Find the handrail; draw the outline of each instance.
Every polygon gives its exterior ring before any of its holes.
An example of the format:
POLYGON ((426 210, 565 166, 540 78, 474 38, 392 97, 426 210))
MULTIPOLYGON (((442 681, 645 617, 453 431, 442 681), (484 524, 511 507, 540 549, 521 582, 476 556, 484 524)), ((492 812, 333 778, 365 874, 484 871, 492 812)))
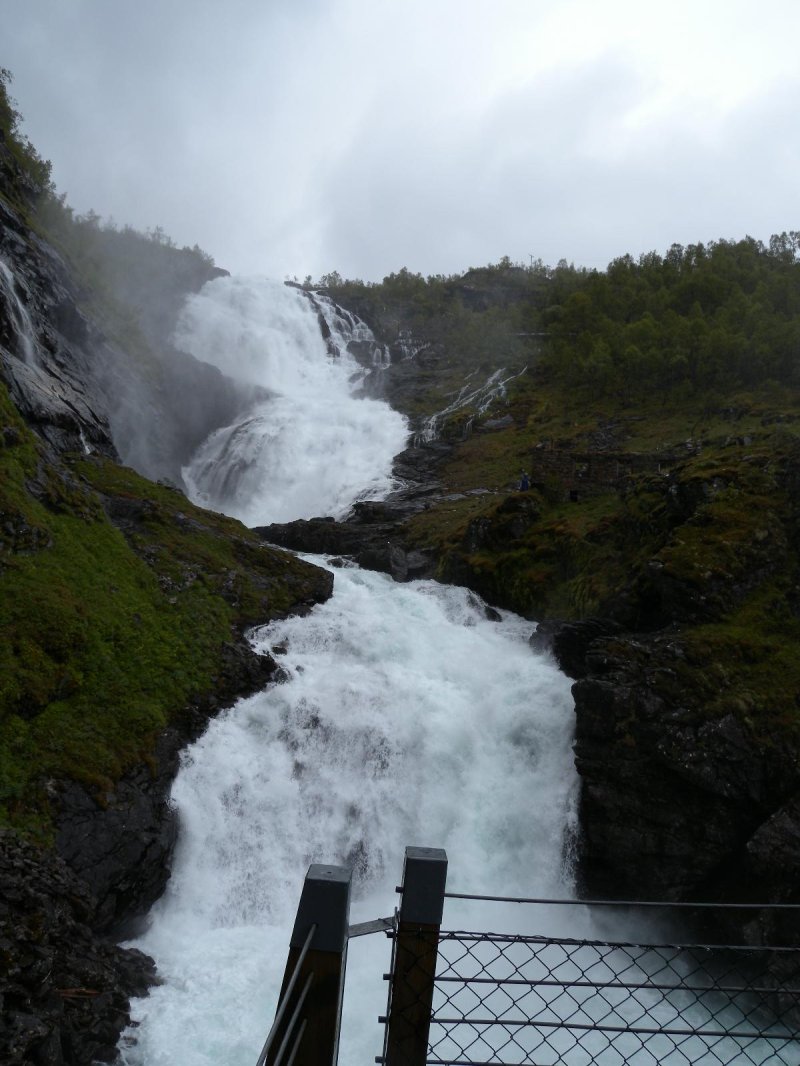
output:
POLYGON ((735 1042, 767 1041, 775 1062, 788 1049, 800 1056, 800 946, 793 946, 800 903, 702 902, 521 897, 445 891, 448 856, 438 848, 406 848, 400 906, 393 916, 349 925, 350 869, 313 864, 309 869, 297 911, 276 1016, 255 1066, 336 1066, 348 940, 382 931, 392 943, 391 971, 383 975, 388 983, 383 1052, 374 1060, 387 1066, 499 1066, 508 1061, 532 1062, 539 1051, 559 1055, 570 1046, 585 1060, 594 1053, 592 1033, 601 1034, 625 1065, 635 1062, 636 1040, 646 1049, 656 1037, 681 1050, 688 1041, 698 1041, 698 1054, 714 1048, 721 1065, 753 1060, 735 1042), (786 915, 786 922, 769 923, 776 944, 686 943, 697 931, 665 943, 473 931, 442 928, 445 899, 598 908, 675 908, 685 911, 762 911, 786 915), (494 1059, 478 1062, 488 1052, 494 1059))
MULTIPOLYGON (((444 898, 507 903, 582 906, 598 907, 602 906, 613 907, 622 907, 706 909, 720 910, 727 909, 786 910, 800 910, 800 903, 730 903, 626 900, 539 898, 513 897, 450 892, 444 892, 444 898)), ((402 887, 398 887, 395 891, 402 892, 402 887)))
MULTIPOLYGON (((255 1066, 263 1066, 275 1035, 281 1023, 301 970, 304 961, 308 952, 318 925, 313 924, 310 928, 288 984, 278 1006, 273 1024, 269 1032, 255 1066)), ((289 1029, 293 1028, 291 1023, 289 1029)))
POLYGON ((795 945, 763 945, 755 944, 703 943, 676 941, 663 942, 645 941, 600 940, 569 937, 553 937, 512 933, 481 932, 457 930, 440 930, 440 939, 464 942, 512 944, 557 945, 620 948, 672 949, 684 951, 713 952, 720 952, 724 951, 750 953, 766 949, 775 954, 786 953, 797 954, 800 949, 795 945))
POLYGON ((256 1066, 290 1066, 295 1059, 304 1066, 336 1066, 337 1059, 347 950, 352 870, 343 867, 312 864, 307 872, 297 909, 275 1018, 256 1066))
MULTIPOLYGON (((280 1066, 287 1046, 314 979, 314 973, 310 972, 299 996, 298 1001, 286 1028, 286 1032, 275 1056, 274 1066, 280 1066)), ((300 1027, 293 1050, 294 1055, 304 1032, 307 1019, 304 1019, 300 1027)))
POLYGON ((286 1066, 293 1066, 299 1048, 307 1027, 307 1019, 304 1019, 301 1024, 288 1061, 286 1066))

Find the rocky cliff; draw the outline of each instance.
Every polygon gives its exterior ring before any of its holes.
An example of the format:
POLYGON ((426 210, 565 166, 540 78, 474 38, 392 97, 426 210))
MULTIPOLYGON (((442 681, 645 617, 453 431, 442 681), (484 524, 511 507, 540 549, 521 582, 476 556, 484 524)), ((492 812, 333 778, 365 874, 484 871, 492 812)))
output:
POLYGON ((168 796, 181 748, 202 732, 210 716, 281 675, 275 660, 252 652, 244 634, 253 624, 304 610, 331 595, 330 574, 269 548, 238 522, 194 508, 177 487, 148 480, 119 462, 121 457, 147 472, 179 484, 182 457, 238 404, 237 389, 212 368, 173 348, 168 338, 183 297, 220 272, 203 255, 126 234, 135 259, 149 264, 136 282, 98 247, 99 235, 64 232, 73 223, 62 217, 54 237, 46 237, 28 155, 11 136, 0 142, 0 564, 0 972, 0 1058, 9 1063, 86 1064, 112 1060, 132 995, 142 995, 155 976, 152 961, 105 938, 128 929, 162 893, 177 829, 168 796), (105 282, 93 288, 80 253, 89 238, 105 282), (201 397, 195 406, 181 402, 187 387, 201 397))

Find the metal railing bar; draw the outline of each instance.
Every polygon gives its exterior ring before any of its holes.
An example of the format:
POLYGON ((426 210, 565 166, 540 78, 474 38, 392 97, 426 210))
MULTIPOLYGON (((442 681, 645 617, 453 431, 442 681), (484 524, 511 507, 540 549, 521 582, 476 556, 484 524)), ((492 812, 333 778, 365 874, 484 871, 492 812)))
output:
POLYGON ((299 975, 301 967, 309 950, 314 935, 317 929, 317 924, 312 924, 297 960, 292 976, 288 984, 284 995, 279 1005, 272 1025, 257 1061, 256 1066, 264 1066, 272 1041, 281 1023, 299 975))
POLYGON ((455 1018, 440 1018, 434 1014, 431 1019, 431 1024, 442 1026, 452 1026, 467 1025, 486 1028, 494 1026, 521 1028, 540 1028, 638 1035, 662 1035, 688 1037, 726 1038, 750 1040, 779 1040, 785 1043, 800 1043, 800 1033, 796 1034, 765 1032, 757 1030, 744 1031, 732 1030, 676 1029, 660 1027, 611 1026, 565 1021, 555 1021, 499 1019, 482 1019, 466 1016, 455 1018))
POLYGON ((582 899, 530 898, 459 893, 447 891, 444 898, 508 903, 581 906, 640 907, 648 908, 659 907, 697 909, 715 909, 800 910, 800 904, 685 902, 582 899))
POLYGON ((314 973, 312 970, 308 975, 305 983, 298 997, 297 1003, 289 1021, 287 1025, 285 1034, 276 1054, 275 1059, 274 1066, 281 1066, 283 1055, 287 1047, 314 978, 314 973))
POLYGON ((724 951, 758 953, 796 953, 800 950, 799 946, 783 945, 777 946, 730 944, 673 943, 652 943, 586 940, 580 940, 572 938, 550 938, 539 935, 531 936, 520 934, 479 933, 453 930, 440 932, 440 940, 467 943, 476 942, 537 945, 542 947, 551 946, 613 948, 636 948, 645 951, 669 950, 678 952, 685 951, 719 952, 724 951))
MULTIPOLYGON (((426 1066, 508 1066, 499 1060, 480 1061, 461 1059, 442 1059, 426 1058, 426 1066)), ((530 1063, 527 1066, 538 1066, 538 1064, 530 1063)), ((375 1061, 384 1062, 383 1058, 375 1061)))
POLYGON ((307 1019, 303 1019, 293 1046, 291 1052, 289 1059, 287 1061, 287 1066, 293 1066, 301 1042, 307 1026, 307 1019))
POLYGON ((348 929, 348 939, 378 932, 386 932, 394 929, 394 916, 377 919, 371 921, 350 925, 348 929))
POLYGON ((476 984, 489 984, 501 987, 507 985, 517 985, 533 987, 582 988, 607 989, 673 991, 709 993, 715 992, 730 993, 800 995, 800 988, 786 988, 782 986, 762 987, 747 985, 721 985, 717 984, 698 986, 683 983, 669 984, 652 983, 596 982, 585 980, 564 981, 552 980, 538 980, 518 978, 495 978, 444 976, 436 976, 435 984, 458 983, 466 986, 476 984))

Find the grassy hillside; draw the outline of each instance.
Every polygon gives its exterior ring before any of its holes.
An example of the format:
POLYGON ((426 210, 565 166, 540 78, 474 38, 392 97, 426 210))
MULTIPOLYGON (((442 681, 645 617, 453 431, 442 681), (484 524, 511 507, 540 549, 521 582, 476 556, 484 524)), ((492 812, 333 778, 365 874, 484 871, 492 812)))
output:
POLYGON ((612 617, 629 630, 675 632, 683 652, 659 683, 688 693, 711 717, 731 712, 759 723, 759 729, 797 728, 800 669, 795 651, 800 633, 800 547, 797 500, 800 472, 800 270, 797 233, 774 236, 767 246, 747 238, 614 261, 605 272, 502 263, 453 278, 423 278, 404 271, 375 286, 333 278, 332 296, 365 316, 386 341, 420 349, 420 364, 396 362, 388 391, 412 416, 425 417, 452 402, 458 381, 482 379, 498 367, 524 372, 483 415, 466 405, 442 425, 454 449, 441 468, 443 492, 409 523, 409 541, 438 555, 440 578, 472 586, 489 600, 532 618, 612 617), (529 471, 533 488, 524 494, 515 489, 522 470, 529 471))
POLYGON ((62 777, 87 783, 99 798, 132 764, 147 758, 157 733, 195 698, 213 690, 224 668, 225 651, 243 626, 275 617, 320 595, 320 572, 284 554, 265 549, 241 523, 194 507, 177 491, 154 484, 109 461, 75 456, 56 463, 18 417, 4 387, 0 387, 0 783, 0 823, 48 831, 48 790, 62 777))
MULTIPOLYGON (((800 467, 796 393, 777 396, 770 390, 729 396, 732 407, 717 408, 718 396, 678 405, 642 404, 630 421, 616 418, 608 404, 585 402, 578 419, 545 413, 559 408, 558 389, 540 390, 523 426, 473 435, 458 446, 442 474, 453 498, 440 500, 411 520, 411 543, 439 553, 441 578, 467 583, 492 601, 534 618, 612 616, 630 629, 652 630, 666 626, 680 631, 691 652, 685 665, 694 686, 705 663, 709 712, 762 710, 772 719, 796 722, 800 674, 796 648, 800 637, 797 478, 800 467), (612 484, 593 479, 590 465, 598 460, 634 471, 620 474, 612 484), (510 477, 522 466, 530 471, 535 487, 525 494, 510 488, 510 477), (599 449, 596 438, 608 440, 611 426, 615 431, 612 448, 599 449), (476 487, 491 491, 473 496, 476 487)), ((689 681, 676 675, 675 685, 689 681)))

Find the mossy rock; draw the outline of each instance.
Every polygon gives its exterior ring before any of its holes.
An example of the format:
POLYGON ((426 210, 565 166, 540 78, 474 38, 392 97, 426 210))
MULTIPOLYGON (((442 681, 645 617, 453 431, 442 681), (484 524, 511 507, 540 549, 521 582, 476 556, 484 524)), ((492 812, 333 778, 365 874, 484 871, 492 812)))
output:
POLYGON ((147 758, 158 733, 195 698, 213 691, 224 665, 226 650, 247 626, 279 617, 325 598, 330 593, 330 575, 292 556, 269 548, 237 521, 196 508, 177 490, 154 484, 109 460, 80 457, 59 461, 27 430, 2 387, 0 391, 0 424, 6 427, 0 463, 0 821, 48 834, 48 794, 54 781, 71 777, 101 793, 137 762, 147 758))

